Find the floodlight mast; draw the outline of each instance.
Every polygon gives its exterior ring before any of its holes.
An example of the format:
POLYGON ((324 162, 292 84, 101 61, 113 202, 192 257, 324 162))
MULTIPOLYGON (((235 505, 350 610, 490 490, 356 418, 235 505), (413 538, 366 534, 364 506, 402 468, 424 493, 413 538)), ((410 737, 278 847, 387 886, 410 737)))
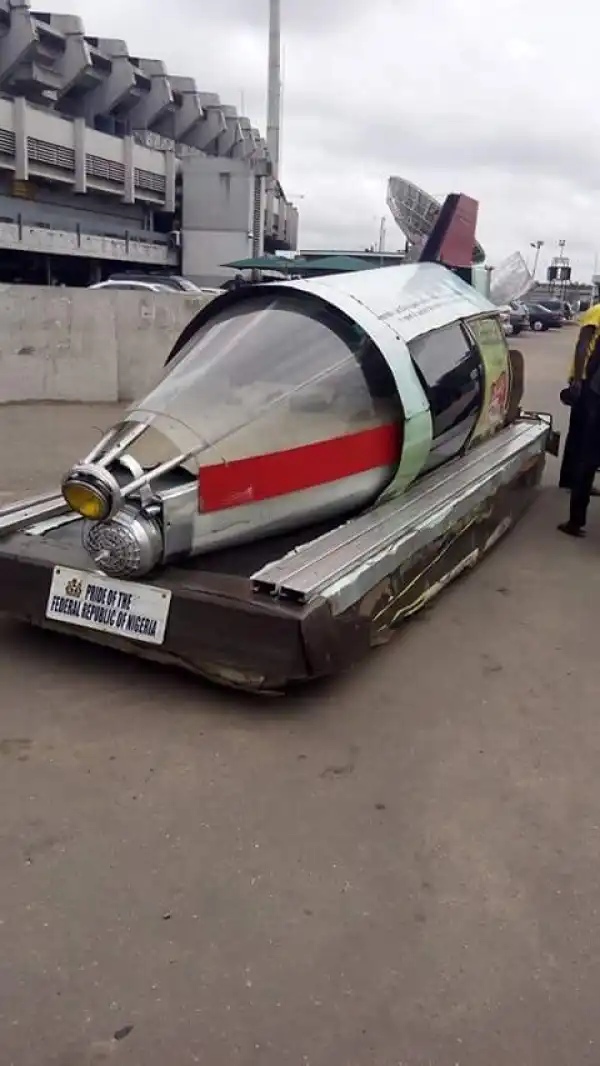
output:
POLYGON ((269 38, 268 83, 267 131, 267 143, 272 166, 272 174, 275 179, 279 179, 280 159, 281 113, 281 7, 280 0, 269 0, 269 38))
POLYGON ((532 270, 532 274, 534 281, 535 279, 541 250, 544 245, 544 240, 537 240, 533 242, 530 242, 530 246, 535 252, 532 270))

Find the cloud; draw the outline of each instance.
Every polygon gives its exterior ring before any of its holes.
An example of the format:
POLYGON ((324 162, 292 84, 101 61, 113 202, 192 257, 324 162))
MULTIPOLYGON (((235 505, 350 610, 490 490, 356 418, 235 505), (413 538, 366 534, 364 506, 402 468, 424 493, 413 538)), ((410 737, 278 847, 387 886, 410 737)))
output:
MULTIPOLYGON (((364 7, 364 0, 294 0, 286 4, 284 0, 282 11, 286 32, 313 37, 317 33, 333 31, 337 33, 340 25, 347 19, 356 17, 364 7)), ((249 26, 264 34, 269 4, 267 0, 210 0, 202 5, 202 16, 229 26, 249 26)), ((198 0, 181 0, 180 7, 191 18, 198 19, 198 0)))
MULTIPOLYGON (((538 0, 412 0, 281 0, 285 68, 282 178, 288 194, 297 197, 301 213, 301 242, 308 247, 363 247, 376 241, 385 205, 386 181, 392 172, 409 178, 440 197, 450 191, 463 191, 480 198, 480 237, 492 262, 541 238, 546 259, 558 252, 558 241, 565 238, 577 274, 588 280, 600 242, 600 207, 597 203, 597 177, 600 173, 600 145, 596 133, 596 71, 600 10, 592 0, 573 0, 567 11, 538 0)), ((218 92, 224 101, 242 107, 263 130, 265 125, 268 0, 171 0, 160 20, 150 18, 151 0, 46 0, 44 8, 80 13, 90 34, 125 37, 133 54, 163 58, 172 72, 194 76, 202 89, 218 92)), ((402 246, 402 236, 388 215, 388 247, 402 246)))

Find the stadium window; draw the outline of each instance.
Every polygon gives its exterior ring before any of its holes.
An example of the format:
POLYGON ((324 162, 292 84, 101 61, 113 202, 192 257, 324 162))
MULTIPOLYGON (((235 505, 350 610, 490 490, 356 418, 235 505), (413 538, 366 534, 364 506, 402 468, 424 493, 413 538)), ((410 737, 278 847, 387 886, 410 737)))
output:
POLYGON ((454 324, 415 339, 409 345, 409 350, 430 404, 433 426, 433 440, 432 447, 425 469, 430 470, 460 454, 467 443, 478 420, 482 406, 484 391, 483 369, 479 352, 460 325, 454 324))

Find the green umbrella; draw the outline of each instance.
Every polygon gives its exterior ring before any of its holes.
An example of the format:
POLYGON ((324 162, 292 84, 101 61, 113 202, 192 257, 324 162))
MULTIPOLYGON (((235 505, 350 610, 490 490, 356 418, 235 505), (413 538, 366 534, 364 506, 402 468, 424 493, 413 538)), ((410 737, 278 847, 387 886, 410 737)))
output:
POLYGON ((265 255, 260 257, 236 260, 222 265, 228 268, 239 270, 260 270, 265 271, 270 270, 285 273, 294 273, 301 269, 305 261, 299 260, 289 259, 285 257, 265 255))
POLYGON ((352 272, 360 270, 371 269, 380 264, 376 262, 370 262, 357 257, 340 255, 338 256, 333 255, 314 260, 309 260, 302 268, 303 272, 306 271, 328 272, 332 273, 339 272, 352 272))

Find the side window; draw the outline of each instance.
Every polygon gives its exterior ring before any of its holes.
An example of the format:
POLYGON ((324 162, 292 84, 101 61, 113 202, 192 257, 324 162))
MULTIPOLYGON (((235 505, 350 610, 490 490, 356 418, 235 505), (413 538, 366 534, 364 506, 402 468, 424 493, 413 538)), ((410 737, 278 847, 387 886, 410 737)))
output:
POLYGON ((459 454, 469 439, 478 421, 482 406, 484 385, 481 359, 476 347, 459 324, 454 324, 415 339, 409 345, 410 352, 430 404, 433 424, 433 444, 425 469, 430 470, 459 454))

